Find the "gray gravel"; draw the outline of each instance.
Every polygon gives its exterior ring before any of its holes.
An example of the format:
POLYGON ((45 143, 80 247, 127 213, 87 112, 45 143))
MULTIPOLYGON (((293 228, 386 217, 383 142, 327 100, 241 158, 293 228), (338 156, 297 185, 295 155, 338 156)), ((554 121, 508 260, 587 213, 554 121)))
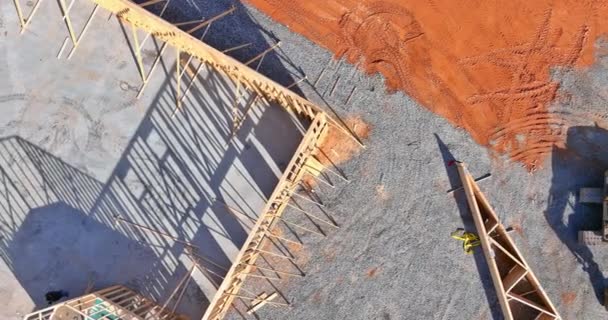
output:
MULTIPOLYGON (((607 314, 599 299, 605 281, 602 272, 608 262, 607 248, 603 246, 589 248, 576 244, 576 230, 600 228, 601 207, 578 204, 578 189, 583 186, 601 186, 603 173, 608 167, 608 153, 604 151, 608 143, 607 78, 608 56, 598 56, 598 61, 589 69, 578 71, 555 69, 554 76, 561 86, 558 100, 552 108, 564 114, 572 127, 567 131, 567 144, 545 160, 542 168, 531 174, 517 164, 495 155, 473 142, 466 132, 453 127, 401 93, 386 94, 381 76, 365 76, 345 62, 335 62, 314 89, 309 83, 299 86, 306 97, 324 106, 327 101, 341 116, 360 115, 372 126, 372 132, 361 155, 340 166, 352 181, 348 184, 339 182, 335 190, 323 186, 319 192, 341 226, 339 230, 327 229, 328 237, 302 236, 306 245, 299 265, 306 274, 306 278, 285 281, 276 287, 293 305, 289 308, 266 306, 258 312, 259 319, 501 319, 500 313, 484 260, 479 251, 473 256, 465 255, 457 241, 449 237, 450 232, 461 226, 473 231, 473 225, 461 191, 449 196, 446 191, 459 184, 455 168, 446 166, 447 161, 454 158, 467 162, 473 177, 492 172, 492 177, 479 183, 505 225, 514 227, 513 237, 564 319, 603 319, 607 314), (339 76, 341 81, 333 95, 327 93, 339 76), (348 105, 344 104, 354 85, 357 93, 348 105)), ((292 64, 300 67, 313 84, 331 57, 330 53, 268 18, 247 5, 249 15, 264 29, 282 40, 281 61, 287 70, 292 64)), ((305 224, 307 220, 296 212, 287 212, 289 216, 305 224)), ((268 293, 269 286, 257 288, 268 293)), ((231 318, 238 319, 243 317, 233 313, 231 318)), ((596 46, 606 46, 600 40, 596 46)))

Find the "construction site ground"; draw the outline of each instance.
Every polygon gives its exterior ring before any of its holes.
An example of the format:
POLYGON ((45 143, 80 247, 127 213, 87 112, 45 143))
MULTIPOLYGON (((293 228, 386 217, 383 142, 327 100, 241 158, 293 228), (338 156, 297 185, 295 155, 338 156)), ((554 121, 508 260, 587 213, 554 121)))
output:
MULTIPOLYGON (((603 172, 608 168, 608 43, 598 39, 596 62, 586 69, 553 69, 551 77, 559 83, 559 96, 548 110, 594 114, 594 118, 581 117, 568 128, 565 144, 555 147, 534 172, 475 143, 465 131, 455 127, 402 93, 387 93, 382 76, 364 74, 353 65, 332 59, 332 54, 245 4, 236 3, 237 12, 215 23, 204 41, 221 50, 252 41, 252 46, 230 54, 243 62, 280 40, 282 47, 265 57, 259 71, 286 86, 306 75, 307 79, 291 89, 343 118, 360 118, 371 130, 359 154, 338 164, 351 182, 334 179, 335 189, 319 183, 318 193, 341 228, 327 232, 327 237, 297 233, 306 246, 294 253, 307 277, 280 281, 276 288, 291 304, 290 308, 268 305, 249 318, 277 319, 502 319, 483 256, 479 250, 468 256, 450 233, 460 227, 475 232, 462 190, 447 192, 461 185, 453 160, 465 161, 474 178, 491 172, 491 176, 479 183, 535 273, 564 319, 603 319, 607 315, 602 303, 608 259, 608 244, 588 247, 577 244, 578 229, 600 229, 601 207, 578 204, 578 188, 602 185, 603 172)), ((18 23, 11 2, 0 2, 0 148, 2 175, 21 182, 14 186, 1 182, 2 254, 10 258, 0 263, 0 298, 9 307, 0 310, 1 319, 20 319, 24 312, 44 306, 44 291, 63 288, 75 297, 83 292, 92 274, 97 288, 120 282, 162 301, 190 266, 180 246, 168 239, 143 233, 157 246, 142 245, 126 226, 116 227, 110 217, 119 213, 131 220, 146 219, 142 210, 116 213, 117 207, 104 206, 104 193, 134 191, 118 203, 144 201, 137 194, 153 193, 154 206, 164 208, 152 219, 155 225, 194 240, 215 259, 228 263, 245 234, 233 220, 223 222, 231 240, 211 235, 212 223, 203 228, 175 217, 189 211, 195 218, 207 209, 220 219, 222 209, 208 204, 215 194, 226 194, 232 204, 246 204, 254 214, 264 203, 258 192, 269 193, 282 164, 289 160, 298 141, 297 129, 279 126, 284 113, 256 117, 272 125, 252 123, 250 129, 265 141, 247 143, 220 168, 225 173, 214 179, 218 166, 209 167, 211 191, 190 192, 180 212, 174 212, 174 191, 166 191, 161 184, 148 180, 155 192, 133 179, 138 167, 151 172, 161 164, 158 159, 142 159, 141 153, 155 154, 138 140, 154 139, 155 134, 179 140, 182 130, 198 137, 207 129, 217 133, 223 129, 188 123, 186 115, 202 106, 193 102, 171 122, 172 92, 162 75, 140 100, 134 100, 134 88, 140 79, 119 24, 102 17, 99 22, 115 32, 92 28, 87 42, 70 61, 55 59, 65 32, 60 20, 45 28, 46 15, 59 16, 57 8, 41 11, 28 32, 18 37, 18 23), (222 183, 240 186, 231 192, 218 192, 222 183), (35 185, 44 179, 51 190, 35 185), (209 248, 209 239, 222 239, 209 248), (235 194, 248 194, 242 202, 235 194), (247 170, 247 176, 235 172, 240 169, 247 170), (157 127, 158 118, 168 123, 157 127)), ((233 1, 173 0, 166 17, 170 22, 213 16, 227 9, 233 1)), ((180 310, 197 320, 208 300, 203 291, 210 286, 201 279, 185 296, 180 310)), ((205 151, 205 142, 190 141, 177 149, 197 155, 179 169, 189 172, 207 163, 203 158, 216 156, 213 150, 205 151)), ((164 174, 150 172, 151 179, 161 180, 164 174)), ((241 319, 243 315, 231 312, 229 319, 241 319)), ((220 103, 209 108, 222 114, 220 103)))

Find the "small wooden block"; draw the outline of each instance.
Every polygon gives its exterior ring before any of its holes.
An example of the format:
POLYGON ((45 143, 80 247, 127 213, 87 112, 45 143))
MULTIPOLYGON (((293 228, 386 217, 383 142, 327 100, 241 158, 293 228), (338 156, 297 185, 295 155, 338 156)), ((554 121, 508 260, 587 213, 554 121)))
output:
POLYGON ((602 203, 604 199, 603 190, 600 188, 581 188, 580 191, 580 202, 583 203, 589 203, 600 204, 602 203))

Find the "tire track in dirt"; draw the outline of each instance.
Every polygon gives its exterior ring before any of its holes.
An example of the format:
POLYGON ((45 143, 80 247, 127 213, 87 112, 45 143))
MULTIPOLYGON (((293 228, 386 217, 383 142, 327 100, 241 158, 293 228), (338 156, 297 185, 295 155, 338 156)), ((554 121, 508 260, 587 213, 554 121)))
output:
POLYGON ((549 108, 559 89, 559 84, 551 80, 550 70, 555 67, 570 68, 589 66, 594 60, 594 44, 598 36, 608 31, 608 0, 593 0, 584 2, 569 0, 556 1, 542 0, 531 2, 522 0, 486 2, 482 5, 444 0, 402 2, 397 0, 313 0, 302 2, 283 0, 248 0, 254 5, 267 14, 354 64, 358 63, 366 73, 381 73, 385 77, 388 91, 402 90, 427 108, 449 120, 453 125, 465 128, 477 142, 490 148, 497 154, 504 154, 532 169, 539 165, 552 146, 563 141, 568 121, 560 114, 549 114, 549 108))

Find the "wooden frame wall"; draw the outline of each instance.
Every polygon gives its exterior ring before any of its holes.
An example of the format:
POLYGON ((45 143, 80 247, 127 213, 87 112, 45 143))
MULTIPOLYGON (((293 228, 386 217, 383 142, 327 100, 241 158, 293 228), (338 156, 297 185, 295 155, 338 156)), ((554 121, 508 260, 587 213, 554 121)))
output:
MULTIPOLYGON (((251 90, 259 98, 276 103, 286 110, 312 121, 300 144, 236 258, 204 314, 203 319, 222 319, 232 304, 251 271, 255 267, 255 263, 269 237, 274 237, 272 230, 287 206, 294 206, 289 203, 299 185, 304 174, 308 173, 317 177, 322 167, 315 156, 331 125, 362 145, 360 141, 347 129, 317 106, 264 76, 242 63, 207 45, 190 34, 235 9, 234 8, 206 21, 193 21, 179 24, 199 23, 186 32, 144 9, 148 3, 156 3, 169 0, 150 0, 140 6, 127 0, 91 0, 95 6, 82 31, 77 36, 69 17, 71 5, 66 6, 64 0, 59 0, 60 7, 67 25, 69 33, 62 45, 58 59, 71 39, 72 47, 67 59, 72 56, 88 29, 99 8, 105 9, 122 21, 131 25, 137 65, 143 81, 138 97, 140 96, 149 78, 167 46, 174 46, 176 53, 176 72, 178 87, 182 76, 189 68, 188 64, 194 59, 199 60, 200 64, 193 79, 203 65, 207 65, 227 76, 237 84, 237 92, 242 87, 251 90), (150 37, 164 42, 150 70, 146 74, 140 57, 140 44, 145 42, 150 37), (149 34, 140 42, 137 35, 137 30, 141 30, 149 34), (183 65, 182 54, 189 56, 187 64, 183 65)), ((25 31, 43 0, 38 0, 27 17, 24 16, 19 0, 13 0, 20 20, 22 34, 25 31)), ((178 90, 175 111, 180 109, 181 94, 178 90)), ((239 119, 235 118, 235 131, 246 114, 239 119)), ((270 49, 249 61, 254 61, 266 54, 270 49)), ((317 218, 304 212, 312 218, 317 218)), ((332 223, 324 222, 335 227, 332 223)))
POLYGON ((291 196, 297 187, 304 174, 308 172, 309 162, 314 160, 314 154, 327 133, 328 124, 324 113, 318 113, 298 149, 290 162, 266 205, 233 264, 204 315, 202 319, 222 319, 230 307, 236 295, 250 272, 267 240, 272 233, 272 229, 275 225, 290 201, 291 196))
POLYGON ((104 289, 75 298, 29 314, 24 317, 24 320, 67 320, 76 317, 80 317, 85 320, 106 319, 123 316, 130 319, 148 319, 153 318, 167 320, 175 320, 180 318, 166 308, 162 307, 152 300, 143 296, 128 288, 120 285, 116 285, 104 289))

